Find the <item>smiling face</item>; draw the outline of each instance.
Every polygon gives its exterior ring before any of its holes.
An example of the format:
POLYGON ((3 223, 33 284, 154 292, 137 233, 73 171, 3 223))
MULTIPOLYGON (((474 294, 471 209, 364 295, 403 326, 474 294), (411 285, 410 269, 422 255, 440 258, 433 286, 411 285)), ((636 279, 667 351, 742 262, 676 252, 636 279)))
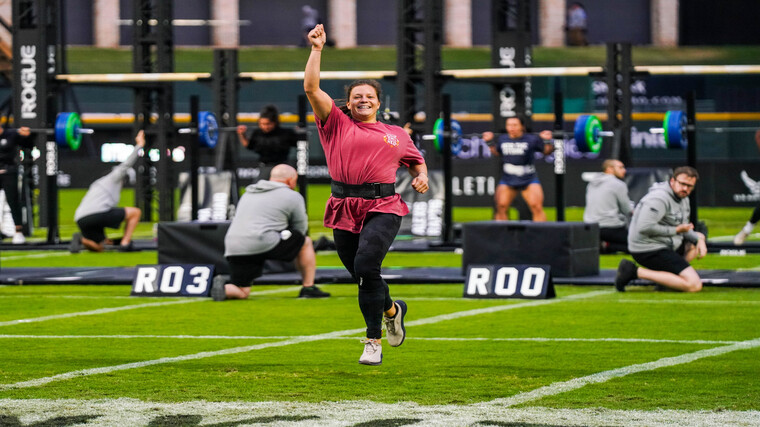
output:
POLYGON ((369 85, 359 85, 351 88, 347 105, 352 117, 357 121, 366 122, 375 122, 377 113, 380 107, 380 103, 376 89, 369 85))

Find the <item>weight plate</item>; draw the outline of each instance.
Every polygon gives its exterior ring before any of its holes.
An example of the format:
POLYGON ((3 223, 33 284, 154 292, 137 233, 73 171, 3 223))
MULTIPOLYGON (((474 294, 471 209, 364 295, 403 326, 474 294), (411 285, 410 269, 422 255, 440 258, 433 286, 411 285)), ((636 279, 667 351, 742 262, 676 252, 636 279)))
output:
POLYGON ((663 122, 664 136, 667 147, 671 149, 684 149, 688 145, 686 129, 687 127, 687 119, 685 113, 682 111, 667 111, 664 118, 663 122))
POLYGON ((82 135, 78 130, 82 128, 82 124, 80 116, 74 112, 69 114, 67 121, 66 132, 66 142, 69 147, 74 151, 78 150, 81 144, 82 135))
POLYGON ((219 132, 218 131, 218 123, 214 114, 209 111, 201 111, 198 115, 198 136, 201 146, 210 148, 214 148, 218 141, 219 132))
POLYGON ((602 130, 601 121, 594 115, 580 115, 575 123, 574 130, 574 136, 577 147, 581 152, 590 152, 597 153, 601 150, 602 142, 602 137, 600 133, 602 130))
MULTIPOLYGON (((461 124, 456 120, 451 119, 451 130, 452 134, 451 143, 451 154, 456 155, 462 150, 462 131, 461 124)), ((433 135, 435 136, 434 141, 434 146, 439 153, 443 153, 443 140, 444 130, 443 119, 439 118, 434 123, 433 135)))

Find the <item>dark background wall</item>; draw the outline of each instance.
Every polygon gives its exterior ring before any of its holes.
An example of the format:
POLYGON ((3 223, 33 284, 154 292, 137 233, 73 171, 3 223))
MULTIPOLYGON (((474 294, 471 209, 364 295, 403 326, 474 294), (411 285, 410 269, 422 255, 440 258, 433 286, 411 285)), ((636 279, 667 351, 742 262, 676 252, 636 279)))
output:
MULTIPOLYGON (((760 0, 680 0, 679 33, 681 45, 760 44, 760 26, 756 23, 760 12, 760 0)), ((239 0, 240 19, 252 21, 250 25, 240 27, 240 45, 298 45, 301 39, 301 7, 307 4, 319 10, 323 23, 328 19, 327 0, 239 0)), ((589 23, 588 40, 592 45, 615 41, 626 41, 636 44, 651 44, 651 0, 583 0, 589 23)), ((397 0, 357 0, 357 40, 360 45, 392 45, 396 43, 397 0)), ((93 13, 92 0, 66 0, 66 39, 69 44, 86 45, 93 43, 93 13)), ((490 0, 472 0, 472 37, 474 45, 490 45, 490 0)), ((174 0, 175 19, 210 19, 210 2, 206 0, 174 0)), ((177 45, 208 45, 211 40, 209 27, 176 27, 175 40, 177 45)), ((538 0, 530 2, 533 12, 533 42, 538 45, 538 0)), ((125 19, 132 18, 132 0, 120 0, 120 18, 125 19)), ((122 45, 131 45, 131 31, 128 26, 121 26, 122 45)))
POLYGON ((94 42, 93 33, 93 11, 92 0, 67 0, 65 4, 64 19, 66 23, 65 36, 67 44, 80 45, 89 45, 94 42))
MULTIPOLYGON (((176 46, 204 46, 209 45, 211 40, 210 33, 210 27, 206 26, 176 26, 174 29, 174 42, 176 46)), ((174 19, 210 19, 210 5, 208 0, 175 0, 173 9, 174 19)), ((120 19, 132 19, 133 15, 133 0, 120 0, 120 19)), ((122 25, 120 28, 120 41, 121 45, 128 46, 132 44, 132 28, 128 25, 122 25)), ((92 14, 92 6, 90 4, 89 13, 92 14)))
POLYGON ((760 26, 757 19, 760 15, 760 1, 754 0, 680 0, 680 45, 760 44, 760 26))
MULTIPOLYGON (((301 40, 301 7, 308 4, 319 11, 323 24, 328 22, 327 0, 239 0, 240 20, 249 20, 252 24, 240 26, 240 42, 242 46, 261 45, 298 45, 301 40)), ((737 37, 748 42, 754 37, 755 43, 760 43, 757 24, 734 26, 734 22, 745 22, 760 14, 760 2, 749 2, 738 0, 721 1, 721 8, 711 8, 701 4, 713 4, 708 0, 686 0, 681 2, 682 37, 686 37, 690 44, 713 44, 737 37), (746 9, 724 7, 725 4, 751 3, 746 9), (708 19, 717 10, 719 14, 714 22, 708 19), (705 23, 714 31, 705 31, 705 23), (690 7, 691 2, 697 4, 696 8, 690 7)), ((650 0, 587 0, 583 2, 587 10, 590 28, 588 33, 589 43, 600 44, 611 41, 629 41, 635 44, 651 43, 650 28, 650 0)), ((396 41, 397 0, 357 0, 357 42, 361 45, 394 45, 396 41)), ((92 0, 66 0, 66 36, 68 44, 85 45, 93 43, 92 0)), ((490 45, 490 0, 472 0, 472 37, 474 45, 490 45)), ((173 0, 175 19, 210 19, 210 2, 206 0, 173 0)), ((175 45, 180 46, 202 46, 211 43, 210 27, 175 27, 175 45)), ((131 19, 133 11, 133 0, 120 0, 120 19, 131 19)), ((530 2, 533 13, 533 42, 538 45, 538 0, 530 2)), ((121 44, 127 46, 131 44, 131 29, 127 26, 120 26, 121 44)))
POLYGON ((326 0, 279 0, 275 1, 259 0, 239 0, 239 14, 241 20, 251 20, 251 25, 240 27, 240 45, 299 45, 302 39, 301 19, 303 15, 301 9, 304 5, 308 5, 318 10, 322 22, 326 23, 327 13, 326 0))

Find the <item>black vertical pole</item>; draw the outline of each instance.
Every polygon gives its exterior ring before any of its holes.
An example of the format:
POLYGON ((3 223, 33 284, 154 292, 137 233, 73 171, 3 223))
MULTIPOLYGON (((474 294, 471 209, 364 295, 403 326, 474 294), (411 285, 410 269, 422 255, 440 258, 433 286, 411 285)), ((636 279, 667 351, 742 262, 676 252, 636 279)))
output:
POLYGON ((443 136, 443 149, 442 154, 443 158, 444 192, 444 203, 442 236, 444 243, 448 243, 453 242, 453 221, 452 214, 453 198, 451 185, 452 175, 452 161, 451 148, 452 138, 451 115, 451 94, 443 94, 442 99, 443 127, 444 131, 443 136))
MULTIPOLYGON (((191 133, 189 137, 188 149, 189 157, 190 176, 191 196, 191 220, 195 221, 198 219, 199 197, 199 177, 198 173, 199 165, 198 154, 199 151, 198 146, 199 144, 197 131, 195 134, 191 133)), ((199 109, 199 98, 196 94, 190 97, 190 128, 198 130, 199 125, 198 119, 199 109)))
POLYGON ((566 170, 565 145, 563 130, 564 122, 563 116, 564 112, 563 107, 563 95, 561 90, 559 77, 555 77, 554 100, 554 124, 553 128, 555 132, 554 143, 554 163, 555 185, 556 209, 556 220, 559 222, 565 222, 565 203, 564 178, 566 170))
MULTIPOLYGON (((687 120, 687 165, 696 168, 697 166, 697 157, 696 124, 696 92, 693 90, 687 94, 687 106, 686 110, 687 120)), ((696 225, 698 220, 698 214, 697 191, 695 187, 690 196, 690 222, 696 225)))
POLYGON ((298 95, 298 114, 299 118, 298 125, 299 129, 297 145, 297 167, 299 192, 304 199, 305 205, 307 201, 308 179, 309 151, 309 144, 307 128, 307 99, 305 95, 298 95))

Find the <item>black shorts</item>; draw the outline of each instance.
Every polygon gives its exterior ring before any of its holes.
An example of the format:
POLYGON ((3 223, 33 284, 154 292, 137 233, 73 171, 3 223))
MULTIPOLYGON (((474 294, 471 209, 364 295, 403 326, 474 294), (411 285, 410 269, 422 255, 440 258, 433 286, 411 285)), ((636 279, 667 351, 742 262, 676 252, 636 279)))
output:
POLYGON ((227 281, 240 287, 250 287, 255 279, 261 276, 263 272, 264 263, 268 260, 293 261, 298 255, 305 242, 305 236, 297 231, 291 230, 292 234, 288 239, 282 240, 274 248, 267 252, 259 254, 249 255, 236 255, 226 256, 230 269, 231 280, 227 281))
POLYGON ((656 271, 666 271, 678 275, 685 269, 691 266, 683 257, 685 250, 685 245, 682 245, 675 251, 667 249, 662 249, 654 251, 638 253, 631 253, 634 260, 644 267, 656 271))
POLYGON ((106 239, 105 228, 118 229, 125 218, 125 209, 116 207, 104 212, 94 214, 86 216, 78 220, 77 224, 82 233, 82 236, 97 243, 101 243, 106 239))

